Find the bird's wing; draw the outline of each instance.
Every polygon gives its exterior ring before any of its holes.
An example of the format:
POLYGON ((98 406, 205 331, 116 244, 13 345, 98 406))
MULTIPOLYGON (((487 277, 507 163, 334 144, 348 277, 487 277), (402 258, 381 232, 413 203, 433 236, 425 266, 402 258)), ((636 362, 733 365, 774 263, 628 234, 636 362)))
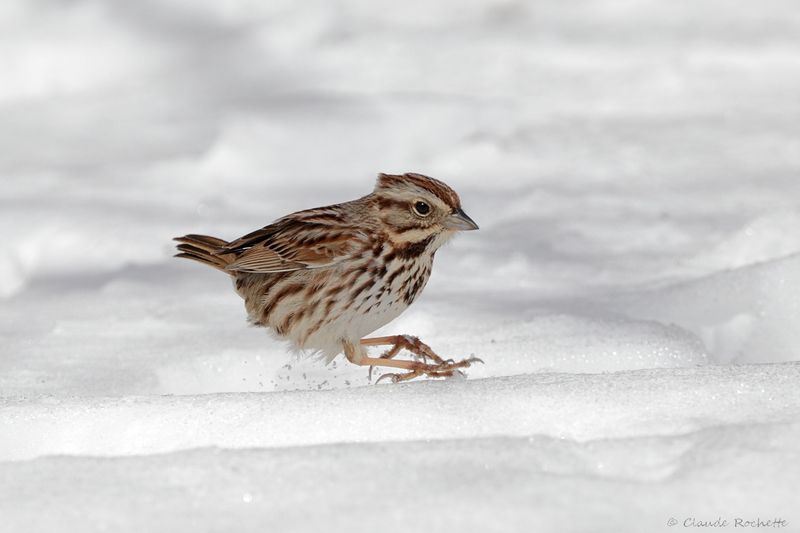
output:
POLYGON ((236 272, 273 273, 327 267, 360 253, 364 246, 366 236, 354 228, 336 221, 306 220, 290 216, 240 238, 228 244, 220 253, 235 253, 236 259, 227 266, 227 270, 236 272))

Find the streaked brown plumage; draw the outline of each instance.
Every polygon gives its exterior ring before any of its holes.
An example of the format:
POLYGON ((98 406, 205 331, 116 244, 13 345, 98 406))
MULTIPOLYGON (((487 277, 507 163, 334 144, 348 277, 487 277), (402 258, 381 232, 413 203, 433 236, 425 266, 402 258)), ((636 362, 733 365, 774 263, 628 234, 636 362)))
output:
POLYGON ((372 367, 377 365, 406 370, 404 374, 389 374, 395 382, 422 375, 448 377, 478 360, 473 358, 457 362, 443 360, 417 338, 404 335, 371 339, 363 338, 394 319, 417 298, 427 282, 436 250, 458 231, 477 229, 477 225, 462 211, 458 195, 443 182, 415 173, 400 175, 380 174, 373 193, 354 201, 297 212, 231 242, 208 236, 192 235, 176 238, 179 243, 177 256, 200 261, 232 276, 236 290, 243 297, 251 323, 268 328, 298 349, 319 352, 329 361, 342 352, 353 363, 372 367), (392 347, 379 358, 369 357, 367 346, 386 345, 392 347), (423 361, 393 359, 403 348, 421 357, 423 361))

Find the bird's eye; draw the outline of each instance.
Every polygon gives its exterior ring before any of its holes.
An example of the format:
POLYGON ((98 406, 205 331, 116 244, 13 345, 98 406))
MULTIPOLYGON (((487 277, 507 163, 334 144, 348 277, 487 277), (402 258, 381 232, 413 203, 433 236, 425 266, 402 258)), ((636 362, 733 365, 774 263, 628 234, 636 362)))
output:
POLYGON ((423 201, 418 201, 414 204, 413 208, 416 214, 423 217, 429 215, 431 210, 430 205, 423 201))

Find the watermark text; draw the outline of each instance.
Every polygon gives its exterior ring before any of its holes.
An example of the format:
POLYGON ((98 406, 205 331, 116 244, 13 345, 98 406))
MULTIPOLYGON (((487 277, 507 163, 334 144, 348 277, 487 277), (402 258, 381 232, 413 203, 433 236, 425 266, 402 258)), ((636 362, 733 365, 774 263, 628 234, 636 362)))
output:
POLYGON ((681 526, 684 528, 729 528, 752 529, 778 529, 787 527, 789 522, 783 518, 777 517, 766 518, 758 517, 748 517, 750 518, 736 517, 724 518, 719 516, 710 518, 687 517, 682 519, 672 517, 666 522, 669 527, 681 526))

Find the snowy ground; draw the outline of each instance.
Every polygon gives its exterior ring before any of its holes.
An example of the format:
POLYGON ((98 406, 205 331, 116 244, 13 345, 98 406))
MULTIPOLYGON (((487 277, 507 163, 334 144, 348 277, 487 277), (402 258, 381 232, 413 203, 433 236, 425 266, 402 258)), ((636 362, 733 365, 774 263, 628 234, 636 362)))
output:
POLYGON ((10 0, 0 6, 0 359, 0 531, 416 531, 683 531, 685 519, 703 522, 745 520, 786 520, 784 531, 800 531, 795 489, 800 479, 800 9, 795 1, 678 0, 364 2, 348 1, 65 2, 10 0), (220 273, 171 258, 171 237, 193 231, 234 238, 295 209, 351 199, 369 192, 377 171, 417 171, 442 178, 460 191, 466 211, 482 226, 441 251, 424 297, 384 332, 414 333, 448 356, 478 355, 485 361, 462 380, 370 385, 362 368, 294 359, 262 331, 245 326, 243 306, 220 273))

